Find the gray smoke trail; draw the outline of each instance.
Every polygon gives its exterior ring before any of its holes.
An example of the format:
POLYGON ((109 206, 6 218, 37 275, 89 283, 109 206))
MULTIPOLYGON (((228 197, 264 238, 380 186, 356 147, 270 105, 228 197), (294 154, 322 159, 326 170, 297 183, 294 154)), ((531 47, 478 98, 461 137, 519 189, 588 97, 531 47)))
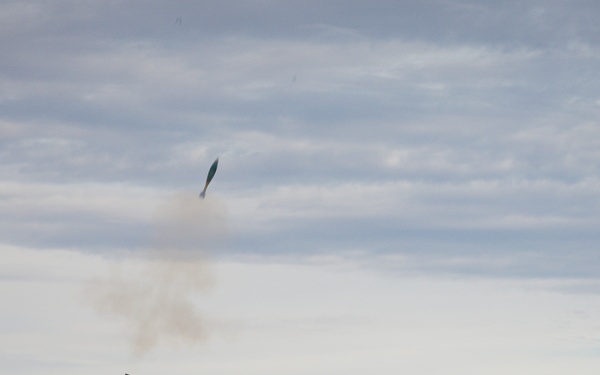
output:
POLYGON ((155 237, 151 247, 144 255, 140 269, 123 271, 122 265, 117 264, 108 276, 91 281, 85 289, 86 298, 97 311, 121 321, 127 328, 131 336, 133 352, 140 356, 162 342, 198 342, 206 336, 209 324, 194 303, 194 298, 199 292, 206 291, 212 284, 207 257, 207 251, 224 247, 226 239, 225 207, 214 199, 200 200, 191 192, 176 196, 158 209, 155 221, 155 237))

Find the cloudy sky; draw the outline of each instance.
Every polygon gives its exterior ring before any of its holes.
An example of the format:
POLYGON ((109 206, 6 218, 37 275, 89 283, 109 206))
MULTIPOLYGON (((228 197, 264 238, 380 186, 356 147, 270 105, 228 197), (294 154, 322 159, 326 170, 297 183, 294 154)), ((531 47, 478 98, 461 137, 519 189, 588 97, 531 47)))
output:
POLYGON ((176 373, 247 374, 427 374, 565 374, 592 374, 600 364, 600 82, 600 3, 591 0, 545 1, 432 0, 428 1, 183 1, 135 0, 121 1, 0 1, 0 298, 0 371, 15 374, 153 374, 176 373), (219 168, 204 201, 197 199, 210 164, 219 156, 219 168))

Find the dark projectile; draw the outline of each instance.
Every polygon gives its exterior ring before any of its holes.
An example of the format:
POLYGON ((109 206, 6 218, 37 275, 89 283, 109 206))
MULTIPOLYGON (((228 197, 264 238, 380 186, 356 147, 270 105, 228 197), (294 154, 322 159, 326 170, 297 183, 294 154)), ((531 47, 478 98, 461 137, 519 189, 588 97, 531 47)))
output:
POLYGON ((202 191, 199 196, 204 199, 206 192, 207 188, 214 176, 216 172, 218 166, 219 158, 217 158, 213 163, 210 168, 207 177, 205 185, 202 191))

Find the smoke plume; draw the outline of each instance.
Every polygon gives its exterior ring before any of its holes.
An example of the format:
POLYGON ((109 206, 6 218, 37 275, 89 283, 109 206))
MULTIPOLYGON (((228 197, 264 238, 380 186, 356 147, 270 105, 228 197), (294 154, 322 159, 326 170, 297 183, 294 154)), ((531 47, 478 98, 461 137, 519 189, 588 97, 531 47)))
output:
POLYGON ((209 289, 213 283, 207 258, 211 250, 223 248, 226 240, 225 209, 216 199, 199 200, 194 192, 176 195, 159 208, 153 223, 154 229, 152 244, 133 267, 120 263, 114 265, 107 276, 92 280, 85 289, 86 298, 99 313, 121 322, 127 330, 131 338, 132 349, 135 354, 140 355, 162 343, 195 343, 205 338, 209 324, 196 304, 194 299, 200 293, 209 289))

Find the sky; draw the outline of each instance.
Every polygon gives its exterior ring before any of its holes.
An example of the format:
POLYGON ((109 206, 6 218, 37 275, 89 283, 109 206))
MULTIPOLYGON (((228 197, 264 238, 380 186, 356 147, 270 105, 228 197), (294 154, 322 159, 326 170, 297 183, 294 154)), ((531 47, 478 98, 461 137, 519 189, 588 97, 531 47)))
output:
POLYGON ((151 374, 178 373, 311 375, 316 374, 493 374, 591 374, 600 364, 600 140, 600 49, 599 2, 589 0, 545 1, 384 1, 331 0, 299 2, 273 0, 223 1, 121 1, 0 1, 0 299, 0 372, 17 374, 151 374), (209 166, 219 156, 219 168, 204 200, 198 200, 209 166))

